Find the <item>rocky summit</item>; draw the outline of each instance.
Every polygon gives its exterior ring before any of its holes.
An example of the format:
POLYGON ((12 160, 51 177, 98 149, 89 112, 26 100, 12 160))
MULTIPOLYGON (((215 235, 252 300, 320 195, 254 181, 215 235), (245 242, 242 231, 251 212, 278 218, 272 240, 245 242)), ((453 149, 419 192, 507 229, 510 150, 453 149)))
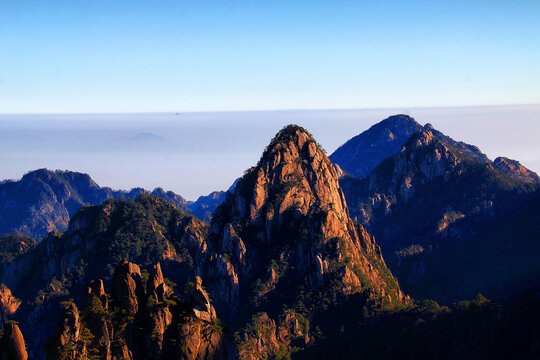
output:
POLYGON ((346 172, 357 177, 364 177, 385 158, 398 152, 411 135, 421 130, 422 126, 415 121, 412 117, 402 114, 392 116, 374 125, 367 130, 349 140, 330 155, 330 159, 341 167, 346 172))
POLYGON ((349 140, 335 151, 330 157, 331 160, 347 173, 356 177, 362 178, 366 176, 378 165, 386 158, 399 152, 412 135, 423 130, 429 131, 435 137, 481 162, 487 162, 490 160, 476 146, 454 140, 437 130, 429 123, 422 126, 413 118, 407 115, 400 114, 389 117, 374 125, 367 130, 349 140))
POLYGON ((340 279, 343 293, 353 293, 369 285, 378 292, 385 292, 390 300, 400 300, 402 296, 394 280, 383 276, 384 262, 380 256, 378 247, 370 236, 350 219, 346 202, 338 180, 336 169, 309 133, 303 128, 291 125, 280 131, 265 150, 257 166, 249 169, 237 185, 236 190, 217 211, 211 224, 211 233, 217 241, 217 249, 223 253, 231 253, 228 263, 238 278, 239 292, 246 291, 244 283, 253 281, 253 275, 260 274, 265 290, 258 296, 269 295, 280 286, 281 281, 297 281, 298 285, 307 284, 311 287, 323 287, 329 278, 335 275, 340 279), (371 258, 377 259, 382 267, 375 267, 370 262, 371 258))
MULTIPOLYGON (((360 293, 364 294, 367 301, 374 303, 398 303, 406 301, 396 281, 387 268, 374 240, 365 230, 350 219, 346 201, 340 187, 335 167, 310 134, 301 127, 290 125, 281 130, 270 143, 256 166, 248 169, 237 185, 235 190, 217 210, 211 222, 210 238, 218 254, 214 268, 228 269, 224 277, 215 277, 210 283, 219 288, 211 287, 213 295, 227 289, 226 296, 237 321, 248 314, 266 311, 271 317, 286 316, 281 312, 284 306, 302 313, 314 314, 341 298, 360 293)), ((271 320, 264 320, 272 329, 276 329, 271 320)), ((262 321, 260 317, 252 321, 262 321)))
POLYGON ((528 169, 519 163, 519 161, 510 159, 505 157, 499 157, 494 160, 493 165, 502 172, 506 175, 519 180, 523 182, 532 183, 540 183, 540 177, 534 172, 528 169))

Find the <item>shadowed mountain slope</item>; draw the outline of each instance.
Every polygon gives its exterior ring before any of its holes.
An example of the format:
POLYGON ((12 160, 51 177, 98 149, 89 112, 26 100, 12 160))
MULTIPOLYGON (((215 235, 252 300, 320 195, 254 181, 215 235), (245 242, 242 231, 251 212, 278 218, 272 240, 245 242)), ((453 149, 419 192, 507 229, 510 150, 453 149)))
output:
POLYGON ((394 115, 374 125, 367 130, 349 140, 330 155, 330 159, 333 163, 337 164, 346 172, 354 176, 362 178, 366 175, 385 158, 398 152, 411 135, 421 130, 423 127, 412 118, 406 115, 394 115))
POLYGON ((534 231, 531 217, 536 217, 538 212, 534 208, 536 186, 506 175, 490 162, 476 156, 469 146, 465 148, 455 141, 447 141, 447 137, 435 134, 432 130, 423 130, 411 136, 398 154, 384 160, 364 179, 346 177, 340 180, 349 203, 352 216, 374 233, 393 271, 399 278, 402 285, 414 297, 429 297, 445 302, 469 298, 479 291, 491 297, 508 295, 514 283, 527 274, 538 272, 538 265, 526 254, 539 247, 532 240, 532 234, 511 238, 510 228, 495 235, 490 244, 487 239, 483 240, 494 226, 517 226, 516 218, 510 220, 511 213, 505 209, 512 208, 520 214, 518 218, 527 221, 523 225, 527 232, 534 231), (521 266, 513 267, 504 266, 505 271, 499 271, 505 262, 512 263, 521 262, 521 266), (530 204, 520 208, 518 204, 530 204))

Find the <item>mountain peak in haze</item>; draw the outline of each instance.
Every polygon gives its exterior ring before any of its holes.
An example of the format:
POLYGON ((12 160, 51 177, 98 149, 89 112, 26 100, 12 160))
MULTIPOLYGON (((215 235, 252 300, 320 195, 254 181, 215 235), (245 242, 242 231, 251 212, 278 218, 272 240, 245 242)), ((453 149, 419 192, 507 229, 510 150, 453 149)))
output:
POLYGON ((385 158, 398 152, 412 134, 422 130, 422 126, 415 121, 412 117, 402 114, 390 116, 390 117, 374 125, 367 130, 352 138, 336 150, 330 157, 333 162, 337 164, 346 172, 357 177, 364 177, 385 158))
POLYGON ((367 176, 382 160, 399 152, 412 135, 423 130, 431 132, 433 136, 466 153, 470 156, 482 162, 489 162, 489 159, 475 146, 460 142, 455 141, 434 128, 432 124, 428 123, 422 127, 415 119, 407 115, 399 114, 390 117, 374 125, 367 130, 352 138, 334 152, 330 157, 333 162, 337 164, 346 172, 354 176, 362 178, 367 176))

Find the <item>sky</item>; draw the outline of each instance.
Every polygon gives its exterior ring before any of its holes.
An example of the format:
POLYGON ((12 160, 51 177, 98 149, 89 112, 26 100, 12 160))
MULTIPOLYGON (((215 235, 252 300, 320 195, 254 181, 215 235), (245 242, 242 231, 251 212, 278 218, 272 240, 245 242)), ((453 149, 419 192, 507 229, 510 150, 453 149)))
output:
POLYGON ((330 109, 473 106, 540 103, 540 1, 340 1, 267 0, 101 1, 54 1, 0 0, 0 113, 107 113, 330 109))

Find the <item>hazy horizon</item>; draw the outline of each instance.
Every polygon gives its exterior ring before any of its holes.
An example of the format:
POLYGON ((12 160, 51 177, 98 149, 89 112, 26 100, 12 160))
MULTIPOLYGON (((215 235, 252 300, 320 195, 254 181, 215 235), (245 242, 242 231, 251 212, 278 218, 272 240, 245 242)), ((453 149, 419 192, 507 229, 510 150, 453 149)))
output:
POLYGON ((411 114, 420 124, 431 123, 439 130, 457 140, 476 145, 492 160, 501 155, 518 160, 533 171, 540 172, 540 145, 536 139, 540 129, 540 105, 512 105, 508 106, 483 106, 475 107, 387 109, 262 111, 181 113, 96 114, 0 114, 0 158, 3 164, 0 174, 0 179, 20 179, 26 172, 40 168, 55 170, 68 170, 88 173, 99 185, 128 190, 134 187, 143 187, 149 190, 158 187, 173 191, 190 200, 217 190, 226 190, 244 170, 256 164, 264 148, 279 129, 288 124, 295 123, 306 128, 326 150, 329 155, 349 139, 389 116, 399 113, 411 114))

